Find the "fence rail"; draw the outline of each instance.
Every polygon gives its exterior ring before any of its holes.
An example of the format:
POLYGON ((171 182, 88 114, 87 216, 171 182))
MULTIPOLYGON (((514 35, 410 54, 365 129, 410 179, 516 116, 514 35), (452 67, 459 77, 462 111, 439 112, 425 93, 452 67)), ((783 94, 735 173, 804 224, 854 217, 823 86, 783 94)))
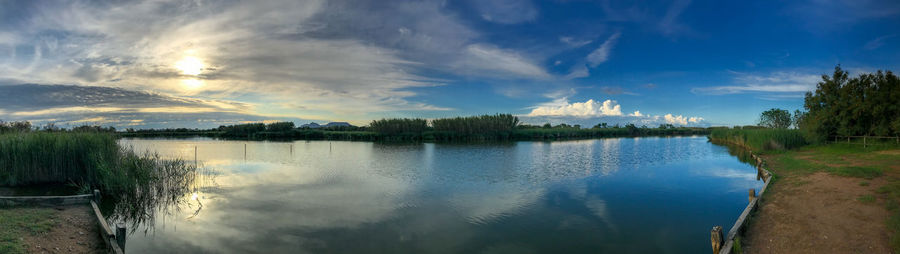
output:
POLYGON ((860 145, 860 144, 864 146, 864 149, 870 145, 868 140, 871 139, 876 140, 891 139, 895 140, 895 144, 900 145, 900 137, 876 136, 833 136, 833 143, 840 143, 860 145), (851 143, 851 139, 855 139, 854 138, 858 141, 861 137, 863 143, 851 143), (846 140, 846 142, 842 141, 846 140))
POLYGON ((757 163, 757 180, 763 180, 765 184, 760 189, 757 196, 755 189, 751 188, 748 192, 748 197, 749 203, 745 208, 732 227, 723 238, 722 226, 714 226, 710 232, 712 248, 714 254, 730 254, 734 248, 735 242, 735 238, 744 230, 747 223, 750 219, 750 215, 759 205, 759 201, 763 196, 773 177, 770 171, 765 168, 766 164, 762 158, 751 152, 751 156, 757 163))

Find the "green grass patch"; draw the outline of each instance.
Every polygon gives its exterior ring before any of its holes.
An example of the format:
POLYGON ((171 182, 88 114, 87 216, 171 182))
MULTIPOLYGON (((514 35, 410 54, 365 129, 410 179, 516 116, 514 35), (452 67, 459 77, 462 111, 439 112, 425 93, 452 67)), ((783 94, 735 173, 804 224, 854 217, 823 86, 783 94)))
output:
POLYGON ((860 202, 865 203, 871 203, 875 202, 875 197, 872 195, 863 195, 859 197, 856 199, 860 202))
POLYGON ((874 167, 866 167, 858 166, 848 167, 843 167, 830 168, 829 172, 833 174, 842 176, 863 178, 870 179, 883 175, 883 169, 874 167))
POLYGON ((55 215, 55 210, 48 208, 0 208, 0 253, 26 253, 25 244, 21 238, 26 235, 38 235, 50 231, 58 222, 55 215))
POLYGON ((865 181, 861 181, 860 183, 859 181, 859 186, 869 186, 870 184, 869 182, 865 181))

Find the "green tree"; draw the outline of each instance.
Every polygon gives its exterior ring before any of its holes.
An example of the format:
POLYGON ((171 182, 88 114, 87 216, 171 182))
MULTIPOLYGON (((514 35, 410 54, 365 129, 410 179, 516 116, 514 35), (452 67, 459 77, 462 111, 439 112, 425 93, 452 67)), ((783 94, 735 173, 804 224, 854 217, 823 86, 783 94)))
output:
POLYGON ((770 128, 783 129, 790 127, 792 120, 791 115, 789 111, 775 108, 770 109, 761 113, 758 125, 770 128))

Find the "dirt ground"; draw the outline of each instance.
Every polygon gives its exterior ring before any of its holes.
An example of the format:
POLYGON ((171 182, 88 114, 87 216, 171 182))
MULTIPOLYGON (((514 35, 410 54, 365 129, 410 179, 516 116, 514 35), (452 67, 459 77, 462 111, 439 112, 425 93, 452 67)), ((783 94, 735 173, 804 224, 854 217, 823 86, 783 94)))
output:
POLYGON ((93 217, 93 212, 89 206, 85 205, 79 205, 75 206, 67 206, 55 208, 58 212, 55 217, 59 222, 51 231, 40 235, 32 236, 25 236, 24 239, 29 253, 104 253, 106 247, 99 236, 97 223, 93 217))
POLYGON ((760 209, 753 218, 746 232, 743 247, 745 253, 891 253, 890 240, 886 222, 890 214, 880 201, 863 202, 859 197, 875 194, 877 189, 887 183, 884 176, 868 180, 850 177, 838 176, 824 172, 817 172, 812 174, 782 173, 778 181, 770 186, 760 209))

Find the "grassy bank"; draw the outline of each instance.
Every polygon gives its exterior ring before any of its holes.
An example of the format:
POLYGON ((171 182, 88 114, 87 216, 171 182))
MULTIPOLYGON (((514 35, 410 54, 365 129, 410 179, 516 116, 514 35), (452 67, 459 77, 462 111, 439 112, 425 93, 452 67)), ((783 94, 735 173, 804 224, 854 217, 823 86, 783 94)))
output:
POLYGON ((115 134, 90 132, 13 132, 0 135, 0 186, 17 186, 37 184, 68 184, 77 186, 85 192, 91 189, 100 189, 106 194, 120 196, 138 192, 140 188, 153 184, 165 178, 190 175, 195 170, 194 166, 179 160, 164 160, 153 154, 140 155, 119 146, 115 134))
POLYGON ((25 244, 23 237, 27 235, 38 235, 50 231, 55 224, 55 211, 51 208, 2 208, 0 211, 0 253, 8 253, 13 254, 26 253, 25 244))
MULTIPOLYGON (((900 168, 896 164, 900 159, 900 146, 890 145, 863 148, 863 145, 834 143, 833 144, 809 145, 790 150, 778 151, 772 150, 763 152, 770 169, 779 179, 778 184, 799 185, 809 184, 805 177, 817 172, 824 172, 834 175, 855 178, 854 183, 860 186, 868 186, 874 183, 883 183, 878 179, 885 179, 886 183, 878 187, 876 192, 856 197, 854 201, 864 204, 873 203, 883 204, 887 208, 891 215, 886 224, 891 236, 891 246, 895 252, 900 252, 900 168)), ((775 192, 780 188, 774 188, 775 192)))
POLYGON ((809 144, 802 134, 799 130, 783 129, 741 129, 719 128, 715 128, 708 133, 711 141, 724 142, 740 146, 756 151, 781 150, 786 150, 798 148, 809 144))

